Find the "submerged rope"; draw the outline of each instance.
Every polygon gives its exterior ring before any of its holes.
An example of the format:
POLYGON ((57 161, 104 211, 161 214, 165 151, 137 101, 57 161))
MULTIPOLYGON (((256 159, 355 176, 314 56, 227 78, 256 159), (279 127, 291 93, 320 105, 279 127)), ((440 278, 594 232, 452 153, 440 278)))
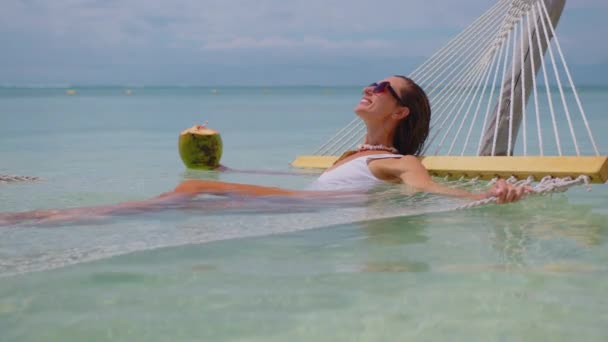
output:
MULTIPOLYGON (((547 176, 541 179, 536 185, 532 185, 535 179, 531 176, 525 179, 519 180, 513 176, 507 179, 506 182, 515 186, 531 186, 532 188, 530 195, 545 195, 558 192, 564 192, 570 188, 577 185, 585 185, 590 192, 591 189, 589 184, 590 180, 589 177, 585 175, 581 175, 575 179, 568 177, 562 178, 547 176)), ((488 198, 471 202, 463 205, 456 208, 456 210, 467 209, 482 206, 488 204, 497 202, 497 197, 493 196, 488 198)), ((487 184, 491 186, 498 180, 498 178, 494 178, 487 184)))
POLYGON ((4 175, 0 174, 0 183, 18 182, 21 181, 37 181, 41 179, 38 177, 29 176, 9 175, 4 175))

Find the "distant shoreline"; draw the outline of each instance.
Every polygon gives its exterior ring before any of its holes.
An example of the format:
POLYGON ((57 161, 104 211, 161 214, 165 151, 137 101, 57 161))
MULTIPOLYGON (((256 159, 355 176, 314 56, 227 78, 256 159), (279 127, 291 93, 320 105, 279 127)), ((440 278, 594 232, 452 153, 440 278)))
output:
MULTIPOLYGON (((360 88, 366 85, 311 85, 303 84, 301 85, 0 85, 0 89, 57 89, 61 90, 74 89, 120 89, 124 90, 129 89, 215 89, 251 88, 267 88, 271 89, 284 88, 360 88)), ((576 89, 583 90, 604 89, 608 88, 608 83, 606 84, 584 84, 576 85, 576 89)), ((557 87, 552 83, 551 88, 557 87)), ((543 86, 543 83, 538 84, 543 86)))

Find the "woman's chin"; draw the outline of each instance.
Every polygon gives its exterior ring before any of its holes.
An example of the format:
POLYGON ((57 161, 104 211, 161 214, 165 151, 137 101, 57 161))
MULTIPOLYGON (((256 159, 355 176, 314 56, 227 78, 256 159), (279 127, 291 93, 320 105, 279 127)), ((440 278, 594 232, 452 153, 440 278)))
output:
POLYGON ((362 118, 369 114, 369 110, 364 105, 358 104, 354 109, 355 114, 358 116, 362 118))

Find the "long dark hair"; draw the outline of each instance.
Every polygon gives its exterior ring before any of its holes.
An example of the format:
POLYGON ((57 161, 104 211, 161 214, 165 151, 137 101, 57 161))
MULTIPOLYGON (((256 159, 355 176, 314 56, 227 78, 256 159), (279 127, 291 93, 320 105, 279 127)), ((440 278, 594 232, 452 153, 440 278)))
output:
POLYGON ((422 151, 430 129, 431 107, 427 96, 423 89, 411 79, 405 76, 399 75, 394 75, 406 81, 406 87, 400 92, 400 96, 403 100, 404 104, 408 107, 410 111, 409 115, 400 121, 394 133, 393 145, 402 155, 413 155, 418 156, 422 151))

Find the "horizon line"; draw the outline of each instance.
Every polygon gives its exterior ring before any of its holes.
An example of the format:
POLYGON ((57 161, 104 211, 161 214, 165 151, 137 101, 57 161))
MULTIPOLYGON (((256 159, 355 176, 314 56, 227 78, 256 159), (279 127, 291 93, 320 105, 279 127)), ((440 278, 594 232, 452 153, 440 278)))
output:
MULTIPOLYGON (((62 89, 85 88, 168 88, 166 87, 175 88, 234 88, 238 87, 243 88, 261 88, 266 87, 270 88, 287 87, 317 87, 321 88, 334 87, 361 87, 366 86, 361 84, 308 84, 304 83, 300 84, 218 84, 214 85, 204 84, 121 84, 71 84, 67 83, 43 84, 29 83, 31 84, 0 84, 0 88, 7 89, 14 89, 18 88, 25 89, 62 89)), ((577 87, 601 87, 608 86, 608 82, 603 83, 597 82, 589 82, 585 83, 574 84, 577 87)), ((556 86, 557 84, 551 83, 550 86, 556 86)), ((544 85, 544 82, 538 83, 544 85)))

